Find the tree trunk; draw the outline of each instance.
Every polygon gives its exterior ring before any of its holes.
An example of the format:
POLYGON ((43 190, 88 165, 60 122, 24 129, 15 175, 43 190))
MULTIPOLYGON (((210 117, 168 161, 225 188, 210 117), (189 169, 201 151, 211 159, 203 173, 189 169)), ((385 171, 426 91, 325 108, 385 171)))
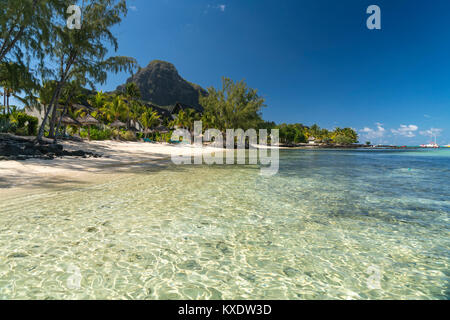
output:
MULTIPOLYGON (((62 118, 65 115, 68 103, 65 104, 67 105, 65 105, 63 110, 59 118, 59 119, 55 132, 54 139, 54 143, 58 142, 57 141, 57 135, 61 124, 62 118)), ((65 127, 64 129, 64 135, 65 133, 65 127)))
MULTIPOLYGON (((69 56, 67 64, 64 70, 64 64, 63 66, 64 59, 61 60, 61 69, 60 78, 58 82, 57 86, 53 95, 48 109, 45 115, 38 134, 36 141, 41 141, 43 136, 45 127, 45 122, 46 124, 52 105, 55 109, 57 108, 57 103, 59 99, 60 93, 66 81, 66 79, 72 65, 76 59, 76 52, 72 52, 69 56)), ((52 127, 49 132, 52 133, 52 127)), ((54 123, 52 120, 53 127, 54 129, 54 123)), ((56 109, 55 111, 52 113, 56 114, 56 109)))
MULTIPOLYGON (((71 93, 65 103, 64 108, 59 118, 59 119, 55 132, 54 143, 58 142, 57 141, 57 134, 59 130, 61 124, 62 118, 65 114, 67 110, 69 102, 72 97, 73 94, 71 93)), ((66 127, 64 127, 64 135, 66 132, 66 127)))
POLYGON ((88 127, 88 140, 91 141, 90 133, 90 129, 91 127, 89 124, 88 127))
POLYGON ((56 98, 57 94, 58 94, 59 97, 59 91, 61 87, 61 81, 57 86, 53 95, 50 103, 42 121, 36 140, 38 142, 42 141, 42 138, 44 134, 45 126, 46 123, 48 119, 50 111, 52 110, 52 107, 56 98))
POLYGON ((60 94, 58 92, 58 96, 54 104, 54 108, 53 109, 50 123, 49 134, 49 138, 54 138, 55 136, 55 130, 57 115, 57 111, 59 98, 60 94))

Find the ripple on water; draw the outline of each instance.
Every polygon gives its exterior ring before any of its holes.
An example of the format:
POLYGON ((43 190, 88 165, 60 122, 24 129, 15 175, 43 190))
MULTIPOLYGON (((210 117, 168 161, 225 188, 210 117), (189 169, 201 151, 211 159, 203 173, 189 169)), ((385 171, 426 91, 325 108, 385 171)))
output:
POLYGON ((442 157, 436 165, 431 157, 413 158, 391 154, 386 155, 345 152, 293 152, 283 152, 280 173, 271 179, 260 177, 254 167, 190 167, 116 175, 95 184, 57 190, 47 190, 31 195, 19 195, 5 201, 0 209, 0 299, 315 299, 437 299, 448 299, 449 259, 449 161, 442 157), (379 280, 380 288, 373 289, 368 283, 374 277, 379 280))

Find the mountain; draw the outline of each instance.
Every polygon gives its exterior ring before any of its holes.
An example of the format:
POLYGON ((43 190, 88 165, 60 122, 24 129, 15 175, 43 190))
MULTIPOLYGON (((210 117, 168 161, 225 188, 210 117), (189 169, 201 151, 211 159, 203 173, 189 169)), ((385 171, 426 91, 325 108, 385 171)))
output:
MULTIPOLYGON (((178 102, 199 108, 199 92, 206 95, 206 91, 198 85, 190 83, 181 77, 173 64, 159 60, 155 60, 150 62, 148 66, 144 68, 140 68, 137 73, 128 79, 126 83, 133 82, 137 84, 141 92, 141 98, 146 101, 161 106, 165 106, 172 105, 178 102)), ((124 90, 125 85, 122 85, 117 88, 118 92, 124 90)))

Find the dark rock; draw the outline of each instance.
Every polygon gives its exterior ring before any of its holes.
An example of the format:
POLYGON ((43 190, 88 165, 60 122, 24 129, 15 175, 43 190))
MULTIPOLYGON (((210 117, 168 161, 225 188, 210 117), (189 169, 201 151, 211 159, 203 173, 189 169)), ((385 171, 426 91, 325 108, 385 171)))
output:
POLYGON ((4 145, 2 149, 2 154, 11 156, 23 154, 23 150, 19 145, 15 144, 8 143, 4 145))
MULTIPOLYGON (((189 82, 182 78, 173 64, 164 61, 154 60, 145 68, 140 69, 137 73, 127 80, 126 83, 135 82, 139 88, 143 100, 162 106, 174 105, 178 102, 195 107, 201 108, 199 104, 199 92, 204 95, 207 93, 204 89, 197 85, 189 82)), ((126 85, 122 85, 117 88, 117 91, 123 91, 126 85)))
POLYGON ((65 151, 62 145, 49 142, 42 141, 37 144, 29 140, 23 139, 23 138, 7 134, 0 134, 0 160, 15 160, 20 161, 32 158, 38 158, 46 160, 52 160, 56 157, 70 156, 73 157, 81 157, 85 158, 92 157, 98 158, 103 156, 102 155, 80 150, 74 151, 65 151))

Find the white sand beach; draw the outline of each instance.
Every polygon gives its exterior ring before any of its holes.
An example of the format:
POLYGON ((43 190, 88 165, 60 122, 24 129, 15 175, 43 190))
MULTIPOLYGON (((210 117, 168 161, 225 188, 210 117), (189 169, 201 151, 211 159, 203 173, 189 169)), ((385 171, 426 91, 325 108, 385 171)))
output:
POLYGON ((0 196, 5 196, 13 194, 21 189, 30 189, 50 183, 53 185, 82 182, 95 181, 99 175, 121 172, 125 172, 130 169, 145 166, 155 166, 168 164, 172 155, 193 156, 201 154, 210 154, 221 150, 217 148, 188 145, 174 145, 162 143, 122 142, 113 141, 71 142, 61 142, 65 150, 72 151, 81 150, 103 155, 99 158, 63 157, 52 160, 30 159, 23 161, 0 161, 0 196))

